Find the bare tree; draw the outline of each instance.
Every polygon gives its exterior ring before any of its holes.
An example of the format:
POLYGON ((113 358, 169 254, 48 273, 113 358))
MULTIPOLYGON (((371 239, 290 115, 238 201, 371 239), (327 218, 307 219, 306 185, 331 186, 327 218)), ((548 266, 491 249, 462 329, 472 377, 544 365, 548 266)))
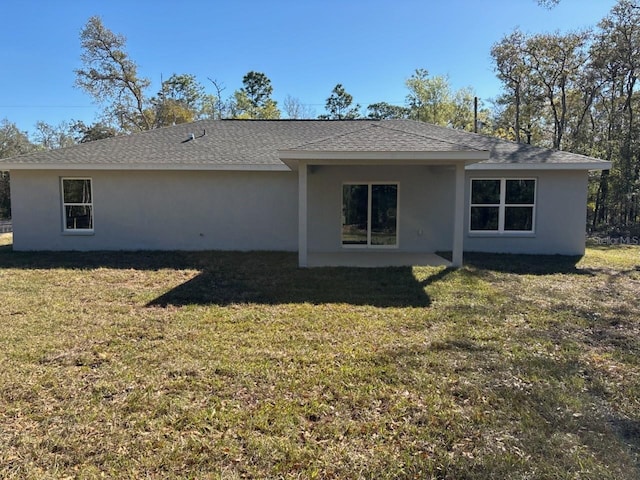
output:
POLYGON ((153 126, 152 115, 147 108, 147 101, 144 92, 150 85, 150 80, 137 75, 137 65, 129 57, 125 50, 126 40, 124 36, 114 33, 104 26, 100 17, 92 16, 82 30, 80 35, 82 50, 81 59, 83 63, 83 68, 76 70, 76 85, 86 91, 99 103, 109 103, 108 109, 111 116, 115 116, 124 130, 150 130, 153 126))
POLYGON ((215 95, 214 110, 213 115, 214 119, 219 119, 226 118, 228 109, 228 104, 224 101, 222 97, 222 93, 226 88, 223 83, 215 79, 208 77, 207 78, 213 85, 216 92, 215 95))
POLYGON ((544 8, 550 9, 554 7, 560 3, 560 0, 537 0, 537 3, 541 6, 546 7, 544 8))
POLYGON ((302 103, 299 98, 287 95, 283 102, 283 109, 285 113, 289 119, 310 119, 316 117, 315 111, 310 107, 302 103))

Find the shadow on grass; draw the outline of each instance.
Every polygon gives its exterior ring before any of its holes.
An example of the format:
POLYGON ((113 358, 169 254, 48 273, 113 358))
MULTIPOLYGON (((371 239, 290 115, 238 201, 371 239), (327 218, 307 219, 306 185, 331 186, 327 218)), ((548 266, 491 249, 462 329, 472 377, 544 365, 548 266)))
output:
POLYGON ((576 266, 583 256, 547 255, 503 254, 484 253, 474 252, 465 252, 464 257, 465 265, 481 269, 507 273, 538 275, 567 274, 590 275, 594 274, 589 269, 579 268, 576 266))
MULTIPOLYGON (((609 424, 615 433, 617 437, 633 450, 636 455, 640 453, 640 421, 632 419, 613 417, 609 420, 609 424)), ((637 462, 638 473, 640 473, 640 462, 637 462)))
POLYGON ((345 303, 353 305, 368 305, 380 307, 427 307, 432 303, 421 283, 415 278, 411 267, 367 268, 330 267, 324 268, 303 269, 297 268, 297 254, 261 253, 242 253, 213 254, 216 258, 202 270, 198 276, 180 285, 151 302, 148 306, 156 306, 206 304, 226 305, 234 303, 250 303, 273 304, 302 303, 320 304, 329 303, 345 303))
MULTIPOLYGON (((416 280, 411 267, 367 268, 350 268, 346 267, 301 269, 297 267, 297 254, 277 252, 148 252, 13 252, 0 250, 0 268, 33 269, 66 269, 89 270, 100 268, 144 270, 152 271, 164 269, 181 270, 196 270, 200 272, 196 277, 176 287, 149 303, 148 306, 223 305, 238 303, 283 304, 290 303, 342 303, 383 307, 427 307, 432 303, 424 288, 424 281, 416 280)), ((439 271, 433 275, 438 279, 446 275, 439 271)))
MULTIPOLYGON (((335 267, 301 269, 297 267, 297 255, 293 253, 273 252, 158 252, 151 251, 129 252, 14 252, 8 247, 0 247, 0 268, 41 269, 57 268, 87 270, 103 267, 107 268, 140 270, 187 269, 199 270, 200 274, 150 302, 148 306, 229 304, 236 303, 259 303, 272 304, 295 303, 341 303, 387 307, 427 307, 432 303, 424 288, 443 279, 456 269, 440 268, 425 279, 417 280, 411 267, 361 268, 335 267)), ((465 253, 465 265, 481 270, 540 275, 559 273, 592 274, 587 270, 575 267, 581 257, 465 253)))

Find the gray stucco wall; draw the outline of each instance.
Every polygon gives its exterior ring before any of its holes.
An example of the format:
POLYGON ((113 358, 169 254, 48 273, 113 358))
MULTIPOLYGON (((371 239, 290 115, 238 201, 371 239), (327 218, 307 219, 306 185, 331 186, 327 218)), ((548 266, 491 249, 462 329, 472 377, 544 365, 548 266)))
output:
MULTIPOLYGON (((398 248, 393 251, 408 252, 428 252, 451 250, 452 246, 453 191, 454 171, 453 167, 402 166, 390 167, 352 166, 346 167, 320 166, 311 168, 308 176, 309 214, 308 251, 322 253, 344 251, 341 240, 342 184, 346 183, 391 182, 399 182, 398 229, 398 248)), ((377 249, 368 247, 368 252, 377 249)))
POLYGON ((585 242, 588 180, 586 171, 563 171, 559 170, 549 171, 537 170, 533 171, 491 172, 466 171, 467 185, 465 203, 465 232, 464 251, 508 253, 551 254, 580 255, 584 254, 585 242), (537 178, 535 225, 533 234, 519 234, 487 235, 469 234, 469 210, 470 182, 471 178, 537 178))
MULTIPOLYGON (((466 171, 464 250, 480 252, 580 255, 584 254, 587 195, 587 171, 548 171, 530 171, 492 172, 466 171), (536 178, 536 198, 535 231, 531 234, 470 234, 469 229, 470 182, 471 178, 536 178)), ((341 244, 341 199, 343 183, 358 182, 399 182, 399 227, 397 252, 424 252, 447 251, 452 250, 454 186, 454 172, 452 167, 403 166, 399 167, 346 167, 320 166, 311 168, 308 178, 309 204, 309 252, 323 253, 345 251, 341 244)))
MULTIPOLYGON (((11 182, 15 250, 136 250, 140 249, 225 250, 297 250, 297 217, 298 213, 297 172, 249 172, 73 171, 12 171, 11 182), (63 234, 60 191, 60 177, 90 177, 93 181, 95 232, 91 235, 63 234)), ((587 192, 587 173, 583 171, 536 171, 501 172, 466 172, 465 226, 464 251, 581 255, 584 251, 587 192), (537 178, 535 234, 530 235, 474 235, 469 233, 469 192, 470 178, 537 178)), ((452 167, 401 166, 391 167, 351 166, 314 166, 308 173, 308 251, 320 253, 345 251, 341 244, 341 218, 342 184, 349 182, 399 182, 399 244, 397 249, 384 251, 415 252, 449 251, 452 247, 453 192, 454 172, 452 167)))
POLYGON ((19 250, 107 250, 170 249, 193 250, 213 249, 228 250, 297 250, 297 174, 284 172, 236 172, 86 171, 63 172, 57 171, 13 171, 11 177, 14 232, 14 249, 19 250), (66 234, 62 232, 60 177, 89 177, 93 179, 94 235, 66 234))

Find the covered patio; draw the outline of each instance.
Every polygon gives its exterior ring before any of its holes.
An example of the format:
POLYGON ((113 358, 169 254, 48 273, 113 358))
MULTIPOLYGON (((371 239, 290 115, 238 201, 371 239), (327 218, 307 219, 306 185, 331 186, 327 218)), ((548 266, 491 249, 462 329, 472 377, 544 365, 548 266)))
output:
POLYGON ((434 253, 409 253, 392 251, 382 252, 359 252, 356 254, 350 250, 345 252, 325 253, 308 253, 307 258, 307 267, 356 267, 373 268, 390 267, 413 266, 444 266, 448 267, 452 266, 452 262, 434 253))
POLYGON ((489 159, 489 152, 405 132, 373 126, 368 126, 359 131, 338 137, 333 137, 288 150, 279 151, 279 157, 289 168, 298 173, 298 254, 300 267, 338 266, 371 267, 427 265, 462 266, 464 243, 465 196, 465 166, 489 159), (406 220, 401 225, 396 217, 391 242, 379 240, 383 235, 374 230, 372 199, 378 187, 392 191, 394 206, 405 210, 399 214, 411 218, 411 224, 406 220), (369 194, 368 210, 362 215, 355 242, 352 234, 353 224, 345 219, 345 193, 355 185, 369 194), (428 242, 414 237, 431 230, 423 211, 429 207, 429 218, 437 224, 436 241, 428 242), (440 196, 431 195, 428 206, 423 205, 429 189, 438 189, 440 196), (452 251, 451 262, 437 255, 435 251, 452 251))

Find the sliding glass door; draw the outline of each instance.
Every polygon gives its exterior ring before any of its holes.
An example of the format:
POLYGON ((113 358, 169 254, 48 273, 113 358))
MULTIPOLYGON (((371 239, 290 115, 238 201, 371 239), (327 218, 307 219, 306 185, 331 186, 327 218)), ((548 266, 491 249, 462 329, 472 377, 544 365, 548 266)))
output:
POLYGON ((342 199, 342 246, 356 246, 393 247, 397 246, 398 192, 398 184, 384 184, 371 183, 367 184, 344 184, 342 199))

